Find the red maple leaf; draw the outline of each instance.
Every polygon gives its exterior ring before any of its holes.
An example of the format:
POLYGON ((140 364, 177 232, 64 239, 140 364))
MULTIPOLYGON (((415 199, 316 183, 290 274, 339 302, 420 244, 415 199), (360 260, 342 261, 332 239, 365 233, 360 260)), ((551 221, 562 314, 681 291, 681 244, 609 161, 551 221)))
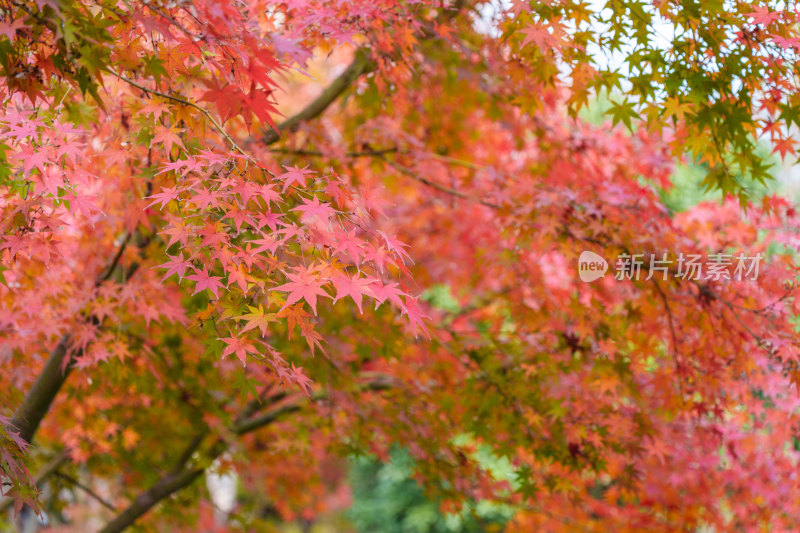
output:
POLYGON ((207 289, 213 293, 215 298, 218 298, 218 290, 224 286, 220 281, 222 278, 218 276, 210 276, 205 266, 202 272, 195 268, 196 273, 185 277, 187 279, 196 282, 195 291, 191 294, 196 294, 201 291, 207 289))
POLYGON ((334 234, 334 239, 336 240, 336 244, 332 254, 336 254, 343 251, 347 253, 355 264, 359 264, 362 256, 364 255, 362 250, 364 242, 357 238, 354 231, 349 233, 346 229, 343 229, 334 234))
POLYGON ((413 298, 406 295, 405 302, 401 307, 401 313, 407 316, 415 336, 420 330, 427 335, 428 335, 427 329, 424 323, 423 319, 428 319, 429 317, 425 315, 419 303, 418 298, 413 298))
POLYGON ((185 148, 181 139, 178 134, 183 131, 172 126, 168 128, 159 125, 156 129, 156 133, 153 138, 152 143, 154 144, 159 143, 163 143, 168 154, 171 150, 174 144, 185 150, 185 148))
POLYGON ((780 18, 780 14, 777 12, 770 12, 769 7, 765 6, 753 6, 754 12, 746 13, 745 16, 753 18, 753 24, 762 24, 767 26, 780 18))
POLYGON ((160 188, 162 192, 146 197, 146 199, 153 199, 154 201, 150 203, 147 207, 160 203, 160 208, 163 209, 168 202, 173 200, 177 200, 178 196, 184 190, 178 186, 169 188, 164 187, 160 188))
POLYGON ((69 193, 63 196, 62 200, 70 202, 70 211, 75 212, 76 209, 86 216, 90 216, 94 212, 102 212, 93 201, 98 196, 94 195, 69 193))
POLYGON ((370 290, 376 302, 375 308, 377 309, 384 301, 388 300, 392 303, 400 307, 403 307, 403 302, 400 296, 405 296, 406 294, 397 288, 399 284, 395 283, 382 284, 377 282, 370 287, 370 290))
POLYGON ((787 154, 794 154, 795 150, 794 145, 798 142, 789 137, 782 139, 776 143, 773 149, 772 153, 776 152, 780 153, 782 160, 786 158, 787 154))
POLYGON ((528 44, 533 43, 542 50, 549 50, 557 45, 557 41, 555 37, 547 31, 547 27, 540 25, 531 25, 520 31, 520 34, 524 35, 524 38, 520 48, 525 48, 528 44))
POLYGON ((184 259, 182 255, 175 256, 173 257, 168 255, 170 261, 152 268, 165 268, 167 271, 162 280, 162 282, 176 273, 180 279, 182 279, 187 269, 192 266, 191 261, 184 259))
POLYGON ((303 167, 302 169, 297 166, 289 167, 283 166, 288 171, 276 177, 278 179, 283 181, 283 185, 282 192, 285 193, 288 188, 296 184, 303 188, 306 186, 306 176, 314 174, 314 170, 308 170, 308 166, 303 167))
POLYGON ((227 345, 222 353, 223 356, 227 356, 234 353, 244 366, 245 365, 248 352, 253 354, 256 350, 252 342, 248 339, 244 339, 233 336, 229 337, 217 339, 226 343, 227 345))
POLYGON ((310 305, 316 316, 316 310, 317 296, 330 297, 322 288, 326 281, 318 279, 316 275, 305 268, 301 267, 296 269, 296 273, 286 275, 291 281, 287 283, 271 289, 289 293, 283 308, 303 299, 310 305))
POLYGON ((357 305, 359 312, 363 313, 362 308, 362 298, 364 294, 372 294, 368 287, 376 281, 365 278, 351 277, 344 275, 332 277, 331 280, 337 292, 333 301, 335 302, 344 297, 349 295, 357 305))
POLYGON ((411 258, 404 248, 408 247, 408 244, 402 242, 393 237, 389 237, 387 234, 382 231, 377 232, 384 237, 388 249, 398 254, 403 262, 407 259, 411 260, 411 258))
POLYGON ((308 219, 318 217, 323 220, 327 220, 336 213, 335 209, 331 208, 329 203, 325 202, 321 203, 315 195, 312 200, 304 199, 304 205, 293 208, 291 211, 298 211, 302 212, 301 219, 304 223, 308 219))

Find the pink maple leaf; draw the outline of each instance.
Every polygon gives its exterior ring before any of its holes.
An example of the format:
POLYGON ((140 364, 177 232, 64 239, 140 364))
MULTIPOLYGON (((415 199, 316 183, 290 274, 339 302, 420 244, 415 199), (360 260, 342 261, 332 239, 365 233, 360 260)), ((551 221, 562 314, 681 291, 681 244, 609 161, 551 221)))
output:
POLYGON ((288 171, 276 177, 283 181, 283 186, 282 191, 284 194, 289 187, 295 184, 299 185, 301 188, 305 188, 306 184, 306 176, 314 174, 314 170, 308 170, 308 166, 302 168, 302 169, 296 166, 292 167, 283 167, 288 171))
POLYGON ((281 197, 279 193, 274 190, 274 185, 270 184, 264 184, 259 187, 257 191, 258 196, 263 199, 268 208, 271 202, 277 204, 281 201, 281 197))
POLYGON ((330 297, 322 288, 326 281, 318 279, 316 275, 303 268, 298 268, 296 274, 287 274, 290 282, 272 289, 289 293, 284 308, 302 299, 304 299, 311 307, 316 316, 316 310, 317 296, 330 297))
POLYGON ((369 288, 376 301, 375 309, 377 309, 384 301, 388 300, 399 307, 403 307, 403 302, 400 296, 405 296, 406 294, 397 288, 399 284, 395 283, 384 284, 377 282, 369 288))
POLYGON ((268 235, 266 235, 261 239, 255 239, 250 242, 259 246, 252 250, 248 250, 250 254, 254 255, 260 253, 264 251, 268 251, 271 253, 275 253, 278 248, 281 244, 279 241, 268 235))
POLYGON ((50 162, 50 150, 27 147, 12 156, 18 160, 22 161, 24 173, 28 174, 35 168, 42 172, 44 172, 45 164, 50 162))
POLYGON ((247 354, 255 352, 255 348, 252 342, 248 339, 243 339, 233 336, 225 338, 217 338, 227 344, 222 353, 223 357, 234 353, 244 366, 246 363, 247 354))
POLYGON ((336 243, 333 253, 336 254, 343 251, 347 253, 355 264, 359 263, 363 255, 363 242, 355 236, 355 231, 349 232, 343 229, 343 230, 337 232, 334 236, 336 243))
POLYGON ((771 35, 771 37, 775 43, 783 49, 796 49, 800 48, 800 39, 796 38, 786 38, 779 35, 771 35))
POLYGON ((29 27, 24 23, 24 19, 20 17, 21 18, 14 19, 10 24, 5 22, 0 21, 0 34, 5 36, 13 43, 16 37, 16 32, 21 29, 29 27))
POLYGON ((382 245, 381 247, 369 248, 366 252, 364 258, 365 260, 370 262, 376 266, 380 272, 384 272, 387 263, 392 264, 394 263, 392 257, 382 245))
POLYGON ((195 196, 190 200, 197 208, 202 210, 206 209, 209 205, 213 207, 218 207, 219 205, 218 193, 215 191, 211 191, 205 188, 198 188, 195 193, 195 196))
POLYGON ((79 157, 80 150, 84 143, 80 143, 75 140, 67 140, 59 145, 57 152, 57 158, 60 158, 65 155, 70 159, 74 161, 79 157))
POLYGON ((172 200, 177 200, 178 196, 183 190, 182 188, 176 187, 169 188, 161 187, 162 192, 146 197, 146 199, 151 199, 155 200, 146 207, 152 206, 159 203, 162 210, 168 202, 172 200))
POLYGON ((557 44, 557 40, 548 32, 546 26, 535 24, 520 30, 520 34, 524 35, 524 39, 521 45, 521 48, 525 48, 528 44, 533 43, 539 48, 543 50, 548 50, 555 47, 557 44))
POLYGON ((425 334, 429 336, 427 329, 424 323, 423 319, 428 319, 429 317, 425 315, 422 308, 419 304, 418 298, 413 298, 406 295, 405 302, 401 307, 401 313, 407 316, 415 336, 420 330, 425 334))
POLYGON ((271 229, 269 230, 276 231, 278 224, 282 224, 281 220, 280 222, 281 215, 277 213, 268 212, 270 213, 260 213, 256 215, 256 225, 259 230, 265 226, 265 225, 271 229))
POLYGON ((384 237, 388 249, 394 252, 400 256, 401 260, 404 264, 406 259, 411 260, 411 256, 403 249, 409 246, 409 245, 398 240, 393 237, 388 236, 382 231, 378 232, 384 237))
POLYGON ((95 195, 82 194, 78 195, 71 193, 62 197, 62 200, 70 202, 70 211, 75 212, 76 209, 86 216, 90 216, 93 211, 102 212, 93 201, 96 197, 95 195))
POLYGON ((195 268, 196 273, 185 277, 187 280, 196 281, 195 290, 192 294, 196 294, 201 291, 207 289, 213 293, 215 298, 218 298, 218 289, 224 286, 220 281, 222 278, 218 276, 210 276, 205 266, 202 272, 195 268))
POLYGON ((304 222, 309 218, 318 217, 323 220, 327 220, 336 213, 336 210, 330 207, 330 204, 326 202, 321 203, 315 195, 313 200, 304 199, 304 205, 293 208, 291 211, 298 211, 302 212, 301 220, 304 222))
POLYGON ((753 18, 753 24, 762 24, 767 26, 780 18, 780 14, 776 12, 771 12, 768 6, 753 6, 754 12, 746 13, 745 16, 753 18))
POLYGON ((160 125, 156 129, 156 133, 151 141, 154 143, 163 143, 168 154, 171 150, 173 145, 177 145, 185 150, 185 148, 182 141, 178 135, 182 131, 173 127, 167 128, 160 125))
POLYGON ((296 367, 293 362, 291 365, 291 373, 292 375, 291 380, 308 398, 310 395, 310 387, 312 382, 304 373, 302 367, 296 367))
POLYGON ((162 282, 177 273, 179 280, 183 279, 186 269, 192 266, 191 261, 184 259, 182 255, 174 256, 167 255, 170 259, 170 261, 152 268, 163 268, 168 270, 162 279, 162 282))
POLYGON ((369 287, 375 280, 364 278, 351 278, 345 275, 342 275, 330 278, 336 290, 336 296, 333 301, 335 302, 344 297, 349 295, 356 304, 360 313, 363 313, 362 308, 362 298, 364 294, 371 294, 369 287))

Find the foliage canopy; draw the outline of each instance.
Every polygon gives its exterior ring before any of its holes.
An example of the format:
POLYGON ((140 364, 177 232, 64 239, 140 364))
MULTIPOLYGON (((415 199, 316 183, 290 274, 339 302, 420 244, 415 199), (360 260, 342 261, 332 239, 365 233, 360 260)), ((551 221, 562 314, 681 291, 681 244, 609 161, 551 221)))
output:
POLYGON ((793 125, 800 125, 798 9, 795 3, 691 0, 491 2, 409 0, 98 0, 0 1, 0 271, 0 399, 0 461, 8 503, 26 504, 78 529, 99 520, 103 532, 121 531, 135 524, 170 531, 222 528, 198 480, 210 469, 238 471, 246 497, 223 527, 243 530, 259 523, 267 506, 285 519, 314 517, 347 501, 340 456, 358 450, 385 460, 398 443, 413 457, 414 474, 448 512, 467 501, 485 501, 514 511, 506 530, 589 531, 792 530, 800 517, 800 486, 796 483, 799 374, 795 292, 798 213, 785 199, 769 196, 753 203, 744 184, 768 179, 768 165, 753 146, 767 140, 782 157, 794 155, 793 125), (612 260, 625 253, 766 255, 756 281, 707 277, 692 281, 671 276, 581 283, 576 262, 584 249, 612 260), (675 159, 689 155, 708 169, 706 184, 722 198, 672 214, 656 188, 669 188, 675 159), (608 124, 590 125, 578 113, 592 97, 612 94, 608 124), (49 483, 94 495, 69 502, 58 490, 40 498, 36 487, 49 483), (510 476, 489 469, 484 454, 507 466, 510 476))

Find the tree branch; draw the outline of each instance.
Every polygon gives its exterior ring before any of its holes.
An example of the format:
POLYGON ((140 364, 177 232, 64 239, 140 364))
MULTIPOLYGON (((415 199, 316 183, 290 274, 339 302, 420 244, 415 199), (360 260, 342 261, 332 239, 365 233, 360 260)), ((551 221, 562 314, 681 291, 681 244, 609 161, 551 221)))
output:
MULTIPOLYGON (((206 467, 200 466, 196 466, 171 472, 160 479, 147 490, 139 494, 129 506, 98 532, 101 533, 119 533, 134 524, 136 520, 145 514, 160 501, 180 490, 190 485, 205 472, 206 467)), ((300 404, 292 403, 272 410, 254 419, 241 422, 232 428, 234 434, 242 435, 263 427, 277 420, 281 415, 299 410, 300 404)), ((218 440, 207 454, 207 460, 211 462, 222 454, 226 448, 224 441, 218 440)), ((188 448, 195 450, 198 446, 199 442, 195 438, 188 448)))
MULTIPOLYGON (((133 503, 104 527, 99 533, 118 533, 126 529, 163 499, 190 485, 204 473, 206 467, 198 466, 181 469, 183 465, 179 465, 178 472, 174 470, 160 479, 148 489, 137 496, 133 503)), ((240 415, 231 429, 232 433, 241 436, 267 426, 287 414, 300 410, 307 399, 312 402, 328 396, 326 392, 322 391, 308 398, 298 395, 297 399, 274 407, 261 415, 248 418, 240 415)), ((363 390, 383 390, 395 386, 395 382, 389 377, 378 374, 368 373, 363 376, 368 378, 359 386, 363 390)), ((228 448, 223 440, 219 438, 209 450, 206 458, 209 463, 221 455, 228 448)), ((286 398, 284 394, 280 393, 275 396, 278 400, 286 398)), ((198 447, 193 440, 189 447, 194 450, 198 447)), ((250 404, 244 409, 243 414, 252 408, 250 404)))
MULTIPOLYGON (((393 147, 384 149, 356 151, 350 151, 343 153, 344 157, 352 158, 365 157, 377 157, 392 153, 397 153, 398 149, 393 147)), ((302 156, 321 157, 326 156, 323 152, 316 150, 278 148, 267 149, 268 152, 302 156)))
MULTIPOLYGON (((72 368, 72 359, 66 360, 70 342, 72 337, 70 333, 66 333, 62 337, 50 356, 44 368, 25 397, 22 404, 15 413, 10 424, 17 429, 21 438, 30 444, 41 422, 48 411, 55 397, 66 380, 72 368)), ((130 240, 128 233, 119 245, 117 250, 102 273, 100 274, 95 282, 96 287, 108 279, 116 268, 130 240)), ((87 320, 99 323, 95 317, 91 316, 87 320)))
POLYGON ((447 187, 417 174, 411 170, 391 160, 382 157, 386 163, 399 172, 415 180, 439 191, 465 200, 470 201, 495 209, 501 209, 500 205, 490 201, 479 198, 472 197, 458 190, 447 187))
POLYGON ((69 475, 59 471, 56 471, 52 474, 62 479, 85 492, 89 496, 108 509, 115 512, 118 510, 112 504, 99 495, 92 489, 75 478, 69 475))
POLYGON ((321 114, 359 77, 373 68, 373 64, 369 57, 369 51, 363 48, 357 50, 351 63, 320 95, 300 112, 278 125, 278 129, 267 130, 262 141, 268 145, 277 142, 284 131, 295 131, 303 122, 313 119, 321 114))
MULTIPOLYGON (((368 48, 363 47, 356 50, 354 57, 351 63, 340 76, 335 79, 316 99, 300 112, 278 125, 278 129, 267 130, 262 140, 266 145, 273 144, 279 140, 283 131, 295 131, 301 123, 317 117, 323 112, 360 76, 371 71, 376 66, 369 56, 370 52, 368 48)), ((437 18, 437 23, 442 24, 456 17, 464 7, 464 0, 456 0, 449 9, 444 9, 437 18)), ((431 29, 422 28, 422 35, 427 38, 436 38, 436 32, 431 29)))
POLYGON ((68 333, 63 335, 57 346, 52 352, 44 368, 25 397, 23 403, 15 413, 10 424, 18 430, 21 438, 27 442, 31 442, 42 420, 49 409, 55 397, 66 380, 72 368, 71 361, 67 362, 65 360, 72 335, 68 333))
POLYGON ((187 99, 170 94, 151 89, 132 80, 106 67, 104 70, 126 83, 148 94, 171 100, 180 104, 191 107, 197 110, 207 118, 214 127, 231 146, 234 149, 243 155, 247 155, 246 153, 214 118, 205 108, 187 99))
POLYGON ((114 533, 122 531, 131 525, 160 501, 181 489, 190 485, 203 474, 204 468, 199 467, 191 469, 187 469, 180 472, 167 474, 147 490, 143 492, 135 499, 133 503, 102 528, 99 533, 114 533))

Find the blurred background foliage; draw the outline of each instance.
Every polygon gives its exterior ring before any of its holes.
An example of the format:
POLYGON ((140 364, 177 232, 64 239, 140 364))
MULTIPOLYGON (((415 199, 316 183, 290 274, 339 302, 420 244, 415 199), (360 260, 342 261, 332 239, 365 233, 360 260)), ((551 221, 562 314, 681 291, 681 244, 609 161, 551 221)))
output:
MULTIPOLYGON (((489 501, 475 502, 467 506, 459 514, 442 514, 437 502, 427 498, 422 488, 413 478, 413 460, 405 450, 397 449, 391 455, 391 460, 385 464, 368 457, 354 458, 350 478, 353 503, 347 514, 357 531, 365 533, 462 533, 501 532, 513 513, 510 507, 489 501)), ((490 460, 482 458, 484 464, 490 460)))

